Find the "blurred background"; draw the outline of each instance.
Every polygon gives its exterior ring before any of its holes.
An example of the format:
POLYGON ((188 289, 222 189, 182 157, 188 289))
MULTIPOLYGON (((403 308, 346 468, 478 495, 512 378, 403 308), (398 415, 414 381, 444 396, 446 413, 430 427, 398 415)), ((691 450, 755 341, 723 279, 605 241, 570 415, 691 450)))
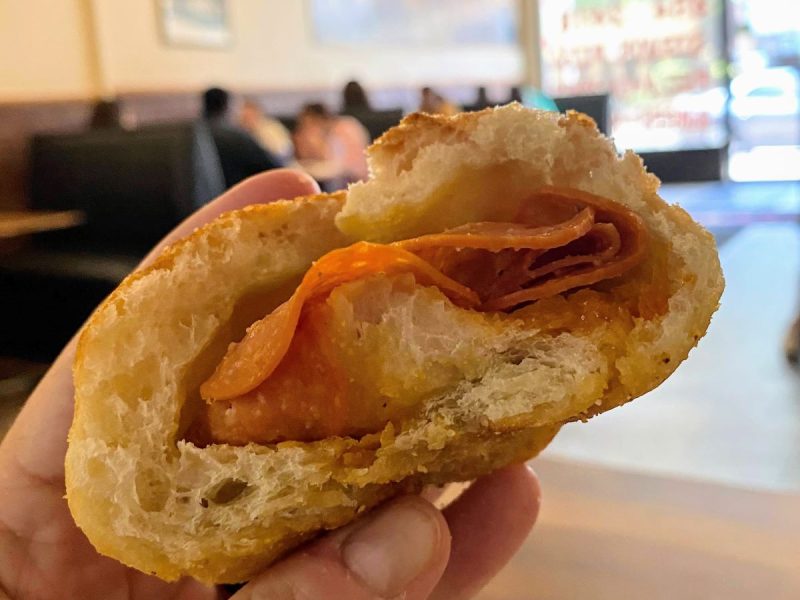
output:
POLYGON ((545 503, 540 526, 514 562, 484 592, 483 598, 800 598, 800 401, 798 299, 800 288, 800 8, 795 0, 111 0, 0 0, 0 432, 4 431, 37 379, 96 305, 129 273, 150 246, 187 215, 250 174, 284 165, 305 170, 331 191, 368 176, 363 148, 415 109, 449 115, 513 101, 548 110, 581 109, 623 150, 634 149, 663 181, 662 196, 683 206, 716 236, 728 284, 721 307, 700 347, 667 383, 636 403, 593 420, 590 426, 569 424, 534 465, 544 479, 545 503))

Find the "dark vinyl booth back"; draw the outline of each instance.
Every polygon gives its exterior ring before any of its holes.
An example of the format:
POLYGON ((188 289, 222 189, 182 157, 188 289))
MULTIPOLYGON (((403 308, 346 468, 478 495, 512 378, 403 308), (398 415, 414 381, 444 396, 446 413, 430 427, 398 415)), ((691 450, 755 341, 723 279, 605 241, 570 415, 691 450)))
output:
POLYGON ((356 110, 344 111, 342 114, 354 117, 362 123, 369 134, 372 141, 377 139, 390 128, 398 124, 403 116, 403 112, 400 108, 393 110, 381 110, 383 111, 368 110, 360 111, 356 110))
POLYGON ((38 136, 33 140, 31 190, 33 208, 43 210, 82 210, 86 217, 85 226, 70 233, 81 249, 139 253, 146 250, 186 216, 225 190, 224 181, 213 140, 202 122, 144 127, 137 130, 105 129, 70 135, 38 136))
MULTIPOLYGON (((719 148, 686 149, 658 152, 638 152, 649 171, 657 176, 664 182, 715 181, 722 179, 727 167, 727 155, 728 149, 727 145, 719 148)), ((606 135, 610 135, 610 97, 606 95, 595 95, 591 96, 563 97, 553 99, 560 111, 575 110, 586 114, 594 119, 600 131, 606 135)))
POLYGON ((560 112, 565 112, 568 110, 573 110, 584 113, 594 119, 600 131, 606 135, 610 135, 610 126, 609 107, 610 97, 606 94, 601 95, 594 95, 553 98, 560 112))
POLYGON ((34 208, 42 210, 79 210, 85 213, 85 225, 71 229, 39 234, 20 252, 4 257, 0 264, 0 316, 0 347, 10 355, 42 362, 50 362, 98 304, 138 262, 155 243, 187 215, 225 190, 216 148, 204 125, 199 122, 148 127, 130 132, 118 129, 96 130, 78 134, 37 136, 32 143, 31 200, 34 208))

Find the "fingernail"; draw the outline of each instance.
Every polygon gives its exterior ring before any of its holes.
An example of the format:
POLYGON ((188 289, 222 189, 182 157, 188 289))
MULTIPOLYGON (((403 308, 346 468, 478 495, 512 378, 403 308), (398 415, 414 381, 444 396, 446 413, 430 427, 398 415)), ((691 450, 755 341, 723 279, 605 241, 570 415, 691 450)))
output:
POLYGON ((381 596, 392 597, 401 594, 414 579, 419 576, 431 561, 441 532, 438 521, 419 504, 420 500, 401 500, 396 504, 380 512, 369 521, 356 529, 344 542, 342 553, 345 564, 374 592, 381 596))

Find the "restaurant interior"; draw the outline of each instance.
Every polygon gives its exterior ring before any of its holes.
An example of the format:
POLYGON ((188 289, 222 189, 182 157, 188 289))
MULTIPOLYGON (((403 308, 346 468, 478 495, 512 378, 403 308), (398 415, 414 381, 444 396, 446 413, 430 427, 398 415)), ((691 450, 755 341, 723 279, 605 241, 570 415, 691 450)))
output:
POLYGON ((661 197, 680 205, 715 236, 726 281, 722 302, 704 339, 669 380, 634 403, 582 423, 569 423, 532 465, 541 480, 543 503, 538 523, 518 554, 476 597, 486 600, 611 598, 800 598, 800 89, 800 5, 793 0, 312 0, 281 2, 254 0, 0 0, 0 437, 5 433, 36 383, 95 308, 134 269, 153 245, 189 215, 250 175, 279 166, 305 171, 326 191, 342 190, 368 176, 364 148, 414 110, 452 115, 516 101, 537 109, 584 112, 623 151, 633 149, 662 181, 661 197))

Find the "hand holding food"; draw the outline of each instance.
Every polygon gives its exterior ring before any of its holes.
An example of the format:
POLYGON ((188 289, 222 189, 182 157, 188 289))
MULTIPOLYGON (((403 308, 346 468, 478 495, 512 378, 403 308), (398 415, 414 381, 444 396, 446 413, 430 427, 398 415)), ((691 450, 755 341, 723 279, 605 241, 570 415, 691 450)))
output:
POLYGON ((128 278, 96 312, 81 336, 75 367, 76 409, 66 461, 67 494, 73 517, 99 551, 170 580, 186 574, 217 583, 248 579, 294 546, 324 530, 342 526, 384 500, 431 483, 467 480, 538 454, 566 421, 584 420, 650 391, 673 371, 705 332, 723 286, 713 238, 683 212, 657 197, 658 182, 631 152, 620 157, 585 116, 531 111, 512 105, 454 117, 411 115, 369 149, 372 178, 343 193, 302 198, 228 213, 167 250, 151 267, 128 278))

